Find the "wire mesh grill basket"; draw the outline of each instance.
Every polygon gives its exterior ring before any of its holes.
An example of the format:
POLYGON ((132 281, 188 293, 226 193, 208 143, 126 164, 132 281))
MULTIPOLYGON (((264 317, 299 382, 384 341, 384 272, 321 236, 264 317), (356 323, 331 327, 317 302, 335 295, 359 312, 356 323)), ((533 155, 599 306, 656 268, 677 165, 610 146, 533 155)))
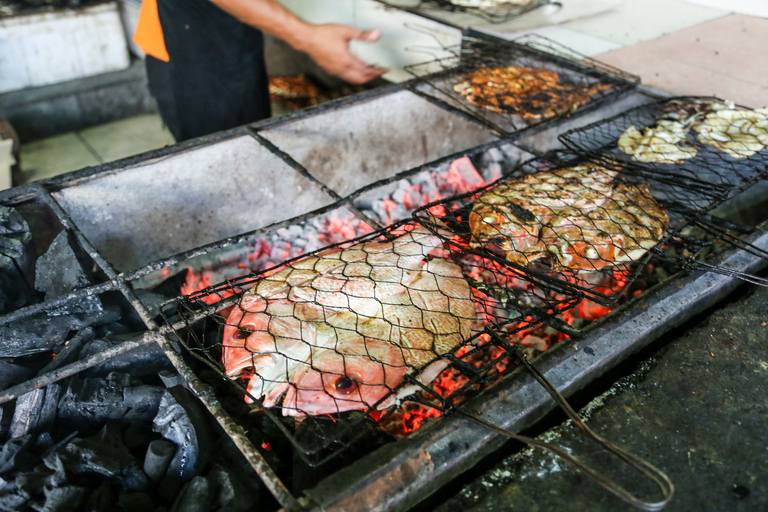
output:
MULTIPOLYGON (((371 426, 395 436, 406 433, 425 416, 424 407, 439 411, 445 404, 464 400, 515 367, 507 351, 493 344, 486 332, 488 328, 508 336, 520 332, 521 345, 532 351, 546 350, 541 336, 534 336, 561 313, 577 304, 581 296, 526 279, 526 275, 488 258, 446 248, 441 237, 411 221, 288 262, 270 270, 210 287, 164 305, 163 316, 175 333, 179 351, 194 360, 226 397, 221 400, 240 412, 248 431, 268 438, 263 423, 267 417, 308 465, 325 463, 371 432, 371 426), (329 414, 336 422, 330 432, 325 426, 329 414), (318 435, 300 435, 299 428, 318 435), (414 415, 414 406, 423 412, 414 415)), ((548 337, 553 344, 565 335, 548 337)))
POLYGON ((409 11, 426 12, 433 10, 439 10, 451 12, 459 12, 473 15, 491 23, 503 23, 536 9, 546 5, 560 5, 559 3, 548 0, 378 0, 385 5, 409 11))
POLYGON ((511 175, 476 191, 430 204, 414 213, 419 222, 438 233, 446 226, 453 235, 445 242, 461 250, 503 263, 526 275, 534 282, 543 282, 604 305, 612 305, 624 295, 652 257, 692 268, 696 266, 694 258, 713 242, 689 233, 691 221, 701 215, 701 208, 711 208, 717 200, 700 194, 700 190, 683 187, 665 174, 639 173, 633 168, 611 165, 601 159, 592 159, 564 152, 556 152, 524 162, 511 175))
POLYGON ((640 106, 613 117, 564 133, 560 138, 565 145, 575 151, 595 157, 618 162, 622 165, 667 181, 671 184, 697 190, 700 195, 714 198, 713 206, 736 195, 764 176, 768 165, 768 111, 761 109, 754 110, 732 104, 713 97, 678 97, 640 106))
POLYGON ((537 35, 528 35, 513 41, 464 38, 461 47, 441 49, 441 55, 448 55, 404 68, 417 79, 411 85, 412 90, 462 113, 503 135, 515 133, 542 122, 563 118, 588 107, 594 107, 606 99, 634 87, 638 82, 638 78, 579 54, 555 42, 537 35))

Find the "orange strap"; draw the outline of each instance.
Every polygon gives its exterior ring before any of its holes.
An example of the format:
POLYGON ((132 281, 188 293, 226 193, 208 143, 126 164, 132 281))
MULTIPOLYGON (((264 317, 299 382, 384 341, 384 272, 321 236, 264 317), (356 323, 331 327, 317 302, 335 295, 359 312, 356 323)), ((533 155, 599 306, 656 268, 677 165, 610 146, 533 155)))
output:
POLYGON ((170 59, 166 48, 158 11, 157 0, 143 0, 140 11, 136 30, 133 37, 133 41, 147 54, 160 60, 168 63, 170 59))

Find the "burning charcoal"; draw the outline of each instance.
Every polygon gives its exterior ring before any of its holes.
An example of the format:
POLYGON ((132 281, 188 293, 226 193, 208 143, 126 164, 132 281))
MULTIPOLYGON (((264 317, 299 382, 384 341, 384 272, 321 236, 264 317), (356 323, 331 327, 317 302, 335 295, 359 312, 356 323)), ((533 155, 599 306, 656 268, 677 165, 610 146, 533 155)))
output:
POLYGON ((206 478, 197 475, 181 490, 169 512, 207 512, 210 508, 210 503, 211 499, 210 486, 206 478))
POLYGON ((45 388, 34 390, 21 396, 17 400, 10 432, 12 438, 19 437, 42 430, 48 430, 52 426, 56 416, 57 405, 60 392, 60 385, 54 384, 45 388))
POLYGON ((254 503, 258 503, 258 488, 248 484, 234 472, 217 465, 213 466, 206 476, 212 488, 212 493, 213 498, 212 509, 221 512, 245 512, 254 508, 254 503))
MULTIPOLYGON (((88 370, 84 375, 91 376, 102 376, 114 372, 128 373, 135 377, 139 377, 154 374, 164 370, 173 370, 173 366, 157 344, 152 343, 114 357, 107 361, 88 370)), ((84 358, 100 353, 108 349, 118 346, 126 341, 134 340, 139 334, 122 334, 120 335, 113 335, 103 338, 90 341, 81 351, 79 357, 84 358)))
POLYGON ((83 379, 73 379, 59 402, 59 417, 66 421, 72 422, 80 419, 88 421, 91 425, 98 425, 108 420, 121 419, 127 420, 140 419, 152 420, 159 405, 162 388, 154 386, 131 386, 131 375, 115 372, 108 374, 107 379, 87 377, 83 379))
POLYGON ((154 510, 155 505, 149 494, 136 492, 137 493, 129 493, 121 495, 118 500, 117 505, 122 512, 144 512, 154 510))
POLYGON ((29 285, 34 261, 32 242, 32 236, 28 225, 19 213, 11 208, 0 205, 0 312, 5 312, 17 309, 35 299, 35 294, 29 285))
POLYGON ((156 483, 160 481, 165 475, 172 459, 177 449, 175 444, 166 440, 155 440, 150 443, 145 457, 144 466, 144 471, 151 480, 156 483))
POLYGON ((90 284, 90 278, 83 268, 83 263, 88 264, 88 257, 73 241, 67 231, 62 231, 53 241, 45 254, 38 258, 36 267, 35 288, 40 292, 44 294, 46 299, 50 299, 63 296, 76 290, 86 287, 90 284))
POLYGON ((20 365, 5 361, 0 360, 0 389, 5 389, 11 386, 27 380, 35 376, 35 371, 20 365))
POLYGON ((153 425, 154 430, 177 445, 176 453, 170 463, 166 475, 161 482, 158 491, 165 499, 170 499, 175 496, 182 484, 200 473, 208 460, 212 437, 208 423, 208 417, 200 402, 187 390, 179 385, 167 390, 162 398, 159 410, 153 425))

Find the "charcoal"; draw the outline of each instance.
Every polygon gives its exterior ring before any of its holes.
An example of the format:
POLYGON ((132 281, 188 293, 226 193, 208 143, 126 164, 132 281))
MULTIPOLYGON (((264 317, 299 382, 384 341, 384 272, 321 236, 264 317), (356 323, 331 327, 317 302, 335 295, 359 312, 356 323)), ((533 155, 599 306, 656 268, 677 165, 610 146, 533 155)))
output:
POLYGON ((31 436, 24 436, 13 439, 4 444, 1 452, 0 450, 0 475, 1 475, 13 469, 16 469, 17 463, 16 459, 22 454, 31 440, 31 436))
POLYGON ((0 313, 15 310, 36 299, 36 295, 30 284, 34 262, 34 249, 32 243, 32 237, 29 227, 19 213, 13 209, 5 206, 0 206, 0 313))
POLYGON ((43 506, 39 508, 33 504, 31 507, 40 512, 65 512, 78 510, 79 506, 83 499, 85 493, 85 489, 73 486, 67 486, 49 489, 45 487, 44 491, 46 498, 43 506))
POLYGON ((54 384, 45 388, 34 390, 19 397, 16 401, 16 406, 10 430, 10 434, 12 438, 20 437, 28 434, 50 429, 56 417, 57 405, 60 392, 60 385, 54 384))
MULTIPOLYGON (((129 352, 114 357, 107 361, 88 370, 84 375, 91 376, 102 376, 114 372, 120 372, 129 373, 136 377, 155 374, 164 370, 174 370, 172 365, 160 347, 154 343, 150 343, 129 352)), ((127 341, 136 339, 139 335, 135 333, 131 334, 114 335, 104 338, 92 340, 81 350, 80 358, 84 358, 118 346, 127 341)))
POLYGON ((6 389, 11 386, 28 380, 34 376, 36 372, 32 369, 15 363, 0 360, 0 389, 6 389))
POLYGON ((59 345, 63 344, 72 326, 72 319, 68 317, 52 317, 43 315, 33 318, 27 318, 6 326, 0 326, 0 338, 3 342, 0 346, 0 357, 9 358, 20 357, 39 353, 54 352, 59 345))
POLYGON ((171 388, 176 386, 183 385, 183 380, 177 372, 173 370, 165 370, 157 373, 164 384, 167 388, 171 388))
POLYGON ((109 512, 113 511, 116 497, 111 485, 108 481, 103 481, 100 486, 93 491, 84 508, 87 512, 109 512))
POLYGON ((153 424, 153 428, 165 438, 176 444, 177 450, 169 465, 168 470, 157 491, 165 498, 170 499, 175 496, 182 484, 199 474, 208 461, 210 448, 212 444, 212 436, 208 422, 208 415, 200 402, 187 390, 179 385, 167 390, 163 396, 160 404, 160 408, 153 424))
POLYGON ((61 461, 56 459, 56 465, 53 469, 42 464, 38 464, 33 471, 21 472, 16 475, 15 482, 17 489, 20 489, 31 495, 37 495, 42 488, 50 488, 57 487, 66 482, 66 475, 61 461))
POLYGON ((163 391, 162 387, 142 385, 131 387, 131 376, 125 373, 111 372, 106 379, 95 377, 77 378, 73 379, 59 402, 58 412, 61 419, 71 424, 83 419, 94 427, 110 420, 121 419, 126 421, 139 419, 152 420, 155 416, 158 409, 163 391))
POLYGON ((49 478, 49 485, 54 486, 58 486, 66 482, 67 477, 66 474, 63 460, 61 455, 57 453, 53 453, 43 458, 43 462, 46 467, 53 472, 49 478))
POLYGON ((126 446, 131 453, 142 453, 147 447, 150 442, 155 436, 152 430, 152 425, 151 421, 133 420, 130 423, 124 433, 123 439, 126 446))
POLYGON ((44 295, 46 300, 64 296, 76 290, 86 287, 90 284, 91 278, 83 267, 83 262, 87 262, 89 258, 77 245, 67 231, 62 231, 53 241, 45 254, 38 258, 35 276, 35 288, 44 295))
POLYGON ((145 493, 135 492, 121 495, 119 498, 117 503, 119 508, 122 512, 146 512, 154 509, 155 507, 154 503, 150 496, 145 493))
POLYGON ((234 472, 218 465, 214 465, 206 476, 212 488, 213 503, 211 508, 219 512, 245 512, 255 509, 254 504, 258 502, 258 488, 247 484, 245 481, 234 472))
POLYGON ((144 464, 144 471, 153 482, 158 483, 165 475, 168 469, 170 463, 177 449, 176 444, 164 439, 162 440, 155 440, 150 443, 147 449, 144 464))
POLYGON ((86 344, 94 338, 94 330, 90 327, 86 327, 75 334, 70 340, 65 342, 64 346, 59 350, 55 358, 40 371, 39 374, 44 374, 55 370, 61 367, 76 361, 81 350, 86 344))
MULTIPOLYGON (((160 313, 160 305, 169 300, 169 298, 163 295, 146 290, 139 289, 135 291, 138 298, 147 309, 152 318, 157 318, 160 313)), ((176 294, 178 296, 178 288, 176 294)))
POLYGON ((54 442, 50 432, 44 432, 39 434, 35 442, 35 449, 37 453, 47 453, 54 446, 54 442))
POLYGON ((210 485, 205 477, 197 476, 190 480, 178 495, 171 508, 171 512, 207 512, 210 507, 210 485))
POLYGON ((0 493, 0 510, 4 511, 14 511, 21 510, 23 505, 29 500, 29 496, 21 491, 16 492, 0 493))

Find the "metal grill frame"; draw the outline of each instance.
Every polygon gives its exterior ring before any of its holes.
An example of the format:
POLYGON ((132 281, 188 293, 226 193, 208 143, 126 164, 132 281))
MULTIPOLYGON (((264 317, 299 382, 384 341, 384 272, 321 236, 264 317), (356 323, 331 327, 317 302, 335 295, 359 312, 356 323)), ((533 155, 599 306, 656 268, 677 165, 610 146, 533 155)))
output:
POLYGON ((548 0, 532 0, 531 5, 525 6, 519 6, 511 5, 499 8, 497 13, 492 8, 488 8, 456 5, 446 0, 418 0, 417 4, 413 5, 403 5, 387 0, 376 0, 380 3, 388 7, 421 15, 425 15, 431 10, 437 11, 466 13, 491 23, 496 24, 504 23, 549 4, 559 5, 559 2, 548 0))

